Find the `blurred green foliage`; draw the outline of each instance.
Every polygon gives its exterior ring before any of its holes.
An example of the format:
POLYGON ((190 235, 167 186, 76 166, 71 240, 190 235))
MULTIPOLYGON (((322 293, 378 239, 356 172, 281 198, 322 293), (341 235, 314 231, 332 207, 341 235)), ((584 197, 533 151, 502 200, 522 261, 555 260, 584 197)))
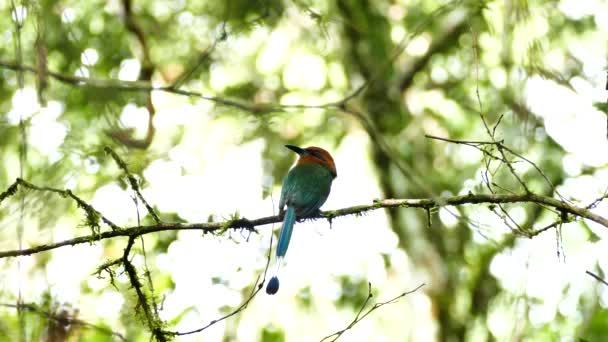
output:
MULTIPOLYGON (((178 100, 199 106, 196 114, 240 125, 239 143, 263 140, 264 173, 277 185, 294 160, 282 150, 283 143, 301 144, 316 141, 333 150, 351 133, 365 131, 370 141, 368 151, 382 191, 386 198, 411 198, 488 191, 480 182, 466 186, 490 165, 497 192, 519 192, 523 189, 507 168, 480 156, 463 158, 467 146, 445 144, 423 138, 425 134, 468 140, 489 140, 479 110, 492 130, 497 125, 497 138, 532 159, 553 185, 562 185, 569 176, 561 167, 566 150, 545 131, 543 119, 528 108, 522 91, 528 79, 535 75, 569 87, 572 78, 591 78, 571 41, 584 41, 588 49, 606 42, 597 38, 597 15, 570 16, 554 1, 374 1, 370 0, 294 1, 238 0, 226 1, 7 1, 0 3, 0 31, 5 38, 0 47, 0 191, 4 191, 20 173, 34 184, 70 189, 90 201, 101 186, 117 183, 127 189, 122 173, 102 151, 105 145, 128 157, 130 171, 140 178, 151 163, 166 159, 171 149, 183 142, 187 127, 177 127, 168 136, 157 132, 148 149, 138 149, 115 137, 117 132, 145 136, 120 120, 128 104, 149 113, 150 92, 77 82, 74 76, 102 79, 146 80, 147 71, 154 85, 169 86, 182 79, 181 89, 246 104, 241 107, 206 101, 198 96, 178 100), (46 66, 58 77, 48 77, 49 86, 39 94, 47 101, 59 102, 61 110, 57 119, 66 129, 66 135, 53 155, 28 146, 26 164, 20 164, 22 131, 13 102, 19 90, 18 74, 13 65, 46 66), (302 51, 321 57, 328 72, 319 89, 289 88, 285 60, 276 61, 277 67, 262 66, 262 54, 275 33, 284 33, 288 52, 302 51), (364 85, 360 93, 347 103, 320 108, 283 108, 269 112, 259 109, 270 104, 327 104, 344 98, 364 85), (14 4, 28 13, 18 31, 12 14, 14 4), (146 42, 125 24, 135 20, 146 42), (128 62, 136 61, 137 73, 128 76, 128 62), (132 3, 132 18, 126 17, 125 3, 132 3), (45 57, 41 57, 37 39, 41 39, 45 57)), ((435 211, 430 228, 422 212, 400 210, 388 212, 390 223, 417 271, 427 274, 431 284, 428 291, 439 341, 500 340, 488 323, 492 313, 523 302, 527 313, 537 299, 509 292, 489 269, 494 257, 516 246, 515 233, 494 239, 478 239, 479 227, 469 220, 470 208, 457 208, 458 222, 447 230, 435 211)), ((598 296, 605 288, 581 296, 576 316, 556 310, 552 324, 535 324, 523 315, 513 339, 531 341, 583 340, 598 341, 608 336, 608 315, 598 296)), ((65 216, 77 217, 81 226, 87 223, 74 203, 53 194, 25 191, 25 208, 29 222, 39 222, 40 231, 60 224, 65 216)), ((335 304, 356 311, 367 296, 367 281, 344 276, 338 280, 342 291, 335 304)), ((133 295, 126 295, 120 318, 129 340, 148 340, 133 295)), ((26 340, 41 340, 51 326, 48 317, 26 312, 26 340)), ((15 308, 1 307, 0 312, 0 338, 14 340, 20 325, 15 308)), ((555 190, 530 166, 519 175, 537 193, 552 196, 555 190)), ((510 205, 526 212, 521 227, 528 229, 554 215, 534 206, 510 205)), ((173 232, 150 238, 148 253, 163 254, 178 237, 173 232)), ((9 226, 17 222, 18 197, 0 205, 0 224, 9 226)), ((80 327, 71 339, 86 341, 109 341, 113 338, 102 330, 80 327)), ((261 329, 261 341, 285 341, 285 333, 274 327, 261 329)), ((155 277, 156 291, 176 288, 170 276, 155 277)), ((27 134, 40 113, 34 110, 22 119, 27 134)), ((37 73, 23 72, 26 88, 35 89, 37 73)), ((41 298, 39 307, 49 312, 57 305, 52 298, 41 298)), ((307 288, 298 298, 305 310, 313 305, 307 288)), ((581 232, 590 244, 600 239, 582 223, 581 232)), ((177 213, 162 213, 166 221, 185 222, 177 213)), ((0 296, 5 302, 16 301, 15 295, 2 288, 0 296)), ((107 241, 103 248, 120 253, 123 245, 107 241)), ((15 232, 5 228, 0 233, 5 242, 15 238, 15 232)), ((168 324, 177 325, 191 308, 185 308, 168 324)), ((44 270, 48 254, 36 256, 37 267, 44 270)), ((154 222, 143 212, 141 224, 154 222)), ((122 293, 129 293, 126 283, 119 283, 122 293)), ((108 327, 92 318, 93 325, 108 327)), ((603 102, 596 107, 606 113, 603 102)), ((587 175, 598 171, 590 166, 587 175)), ((597 14, 605 5, 598 4, 597 14)))

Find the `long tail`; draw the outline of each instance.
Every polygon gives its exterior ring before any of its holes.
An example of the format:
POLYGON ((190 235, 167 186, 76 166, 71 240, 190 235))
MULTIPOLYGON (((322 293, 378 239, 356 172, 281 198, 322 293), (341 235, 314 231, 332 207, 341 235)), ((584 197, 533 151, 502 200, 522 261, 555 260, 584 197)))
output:
POLYGON ((287 251, 291 237, 296 217, 294 208, 288 206, 285 215, 282 228, 280 232, 279 238, 277 246, 276 253, 277 258, 284 257, 287 251))
POLYGON ((289 206, 288 205, 285 215, 282 227, 280 232, 279 239, 277 244, 276 253, 277 260, 276 261, 277 266, 276 268, 275 275, 272 277, 267 285, 266 290, 267 294, 273 295, 278 291, 279 287, 278 272, 282 262, 282 260, 286 253, 288 248, 292 233, 296 217, 294 208, 289 206))

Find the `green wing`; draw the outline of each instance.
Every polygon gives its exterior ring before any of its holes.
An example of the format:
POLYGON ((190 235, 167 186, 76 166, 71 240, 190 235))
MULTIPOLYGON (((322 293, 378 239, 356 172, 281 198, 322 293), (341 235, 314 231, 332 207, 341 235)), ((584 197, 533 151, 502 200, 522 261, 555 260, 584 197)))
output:
POLYGON ((294 207, 296 213, 299 217, 310 215, 320 208, 326 200, 330 192, 333 178, 329 170, 322 166, 317 164, 305 164, 296 166, 290 170, 283 183, 280 201, 280 209, 283 209, 285 205, 294 207))

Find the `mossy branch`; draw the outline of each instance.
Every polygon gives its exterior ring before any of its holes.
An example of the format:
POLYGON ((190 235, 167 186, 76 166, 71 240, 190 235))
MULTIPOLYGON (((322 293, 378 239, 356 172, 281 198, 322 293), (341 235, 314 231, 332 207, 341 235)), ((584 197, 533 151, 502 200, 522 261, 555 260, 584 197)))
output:
POLYGON ((43 186, 38 186, 31 183, 20 178, 17 178, 15 182, 4 192, 0 193, 0 204, 7 198, 16 194, 19 187, 36 191, 49 192, 55 193, 65 198, 71 198, 77 203, 78 207, 85 211, 85 213, 87 220, 87 225, 92 229, 93 233, 98 233, 100 228, 99 223, 100 218, 105 224, 111 227, 112 230, 120 230, 120 227, 104 216, 89 204, 76 195, 69 189, 60 189, 43 186))
MULTIPOLYGON (((470 193, 465 195, 446 197, 422 199, 394 199, 374 200, 373 203, 322 212, 309 218, 316 219, 322 218, 332 220, 337 217, 360 214, 384 208, 417 208, 426 209, 448 206, 458 206, 470 204, 495 204, 518 203, 530 203, 550 207, 577 217, 590 220, 608 228, 608 219, 594 213, 589 209, 573 205, 557 199, 532 193, 516 194, 476 194, 470 193)), ((218 234, 228 229, 240 230, 257 231, 256 227, 281 222, 281 214, 253 219, 240 218, 217 222, 184 224, 180 223, 161 223, 150 225, 143 225, 121 228, 112 224, 112 230, 61 241, 18 250, 0 251, 0 258, 30 255, 67 246, 120 237, 126 237, 131 238, 162 231, 183 230, 198 230, 204 233, 218 234)), ((38 187, 19 179, 15 182, 21 185, 26 184, 28 188, 62 193, 74 199, 78 198, 70 192, 49 188, 38 187)), ((0 194, 0 201, 15 192, 15 183, 4 192, 0 194)), ((545 229, 531 231, 524 236, 531 237, 537 235, 545 229)), ((105 223, 110 222, 95 210, 105 223)), ((87 205, 83 207, 93 210, 91 206, 87 205)), ((79 204, 83 200, 76 200, 79 204)))
POLYGON ((124 171, 127 178, 130 186, 137 196, 141 202, 145 205, 146 209, 150 215, 157 224, 161 223, 161 219, 151 206, 146 200, 143 196, 140 189, 139 184, 137 180, 128 169, 127 163, 122 160, 114 150, 109 147, 105 147, 104 151, 112 157, 119 167, 121 169, 124 171))

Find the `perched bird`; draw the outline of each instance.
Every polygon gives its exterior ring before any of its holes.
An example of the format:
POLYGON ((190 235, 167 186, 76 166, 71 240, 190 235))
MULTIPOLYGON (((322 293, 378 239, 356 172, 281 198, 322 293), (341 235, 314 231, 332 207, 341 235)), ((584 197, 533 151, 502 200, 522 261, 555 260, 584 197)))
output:
POLYGON ((301 148, 293 145, 284 145, 299 155, 299 159, 296 164, 289 172, 283 181, 279 207, 280 212, 285 214, 276 249, 277 265, 276 272, 267 285, 266 292, 271 295, 275 294, 279 289, 278 270, 287 251, 296 218, 303 218, 317 213, 328 197, 333 179, 337 176, 336 168, 333 159, 329 153, 322 148, 316 147, 301 148))

